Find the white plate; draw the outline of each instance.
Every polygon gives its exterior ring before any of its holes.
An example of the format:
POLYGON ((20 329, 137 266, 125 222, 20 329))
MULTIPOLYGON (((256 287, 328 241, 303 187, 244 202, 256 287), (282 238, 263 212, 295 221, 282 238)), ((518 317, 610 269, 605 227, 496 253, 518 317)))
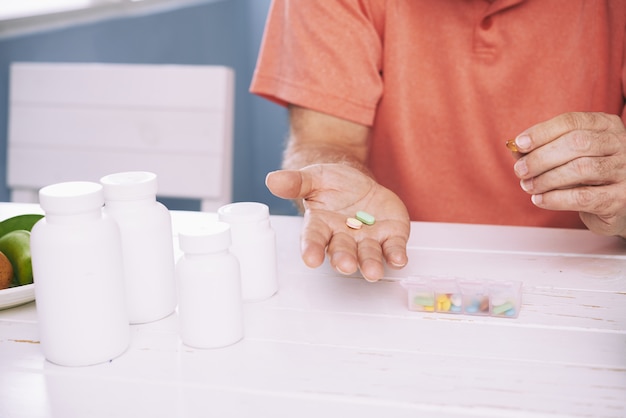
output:
POLYGON ((0 309, 6 309, 30 302, 35 300, 34 284, 24 285, 0 290, 0 309))
MULTIPOLYGON (((29 284, 0 290, 0 309, 6 309, 33 301, 35 299, 34 288, 34 284, 29 284)), ((0 221, 13 216, 25 214, 43 214, 41 207, 37 204, 0 202, 0 221)))

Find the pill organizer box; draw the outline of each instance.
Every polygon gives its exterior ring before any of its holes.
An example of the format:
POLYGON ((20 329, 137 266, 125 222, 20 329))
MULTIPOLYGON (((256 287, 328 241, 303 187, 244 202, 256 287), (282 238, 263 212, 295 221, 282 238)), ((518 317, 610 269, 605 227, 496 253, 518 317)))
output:
POLYGON ((509 318, 516 318, 521 308, 521 295, 522 283, 517 281, 500 281, 473 279, 464 279, 452 277, 415 276, 405 279, 401 282, 408 292, 408 310, 423 312, 439 312, 457 314, 491 316, 509 318))

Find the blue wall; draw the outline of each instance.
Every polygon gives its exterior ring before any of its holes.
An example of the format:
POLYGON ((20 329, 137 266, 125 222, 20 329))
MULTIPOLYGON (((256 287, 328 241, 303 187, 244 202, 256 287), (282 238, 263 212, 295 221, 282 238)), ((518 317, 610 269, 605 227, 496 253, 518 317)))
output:
MULTIPOLYGON (((6 161, 9 67, 12 61, 142 63, 169 64, 226 65, 234 68, 236 73, 236 92, 233 197, 235 201, 255 201, 267 203, 273 214, 295 214, 292 203, 273 197, 265 188, 264 181, 266 173, 279 167, 287 128, 286 110, 252 95, 248 92, 270 0, 226 0, 175 9, 146 15, 109 19, 98 22, 0 40, 0 163, 0 201, 9 201, 9 192, 6 186, 6 161)), ((198 207, 197 202, 166 201, 167 206, 174 209, 194 209, 198 207)))

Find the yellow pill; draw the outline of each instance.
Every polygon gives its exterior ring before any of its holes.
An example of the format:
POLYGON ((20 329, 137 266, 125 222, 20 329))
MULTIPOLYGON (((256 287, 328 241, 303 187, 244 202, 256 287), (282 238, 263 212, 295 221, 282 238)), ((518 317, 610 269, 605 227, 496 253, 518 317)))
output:
POLYGON ((438 294, 437 297, 437 301, 439 302, 443 302, 448 300, 449 299, 448 295, 444 294, 438 294))
POLYGON ((451 304, 449 300, 443 300, 437 302, 437 311, 442 312, 446 312, 450 310, 450 308, 451 304))
POLYGON ((519 151, 515 142, 515 139, 511 139, 513 140, 508 140, 506 143, 506 147, 513 152, 519 152, 519 151))

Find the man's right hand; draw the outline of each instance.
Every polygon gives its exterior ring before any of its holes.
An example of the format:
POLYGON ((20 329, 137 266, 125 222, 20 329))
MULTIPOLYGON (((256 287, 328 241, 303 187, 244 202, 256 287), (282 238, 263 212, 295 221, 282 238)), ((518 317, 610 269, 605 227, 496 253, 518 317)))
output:
POLYGON ((393 268, 402 268, 408 261, 406 247, 410 231, 410 220, 406 207, 397 195, 388 189, 380 185, 368 175, 350 165, 339 163, 327 163, 310 165, 298 170, 282 170, 268 173, 265 184, 274 195, 287 199, 302 199, 304 214, 304 221, 301 239, 301 251, 304 262, 310 267, 317 267, 322 264, 327 253, 332 267, 342 274, 352 274, 359 268, 364 278, 370 281, 377 281, 384 276, 384 263, 393 268), (357 230, 349 228, 346 224, 347 217, 354 217, 357 211, 366 211, 377 219, 373 225, 365 225, 357 230))

